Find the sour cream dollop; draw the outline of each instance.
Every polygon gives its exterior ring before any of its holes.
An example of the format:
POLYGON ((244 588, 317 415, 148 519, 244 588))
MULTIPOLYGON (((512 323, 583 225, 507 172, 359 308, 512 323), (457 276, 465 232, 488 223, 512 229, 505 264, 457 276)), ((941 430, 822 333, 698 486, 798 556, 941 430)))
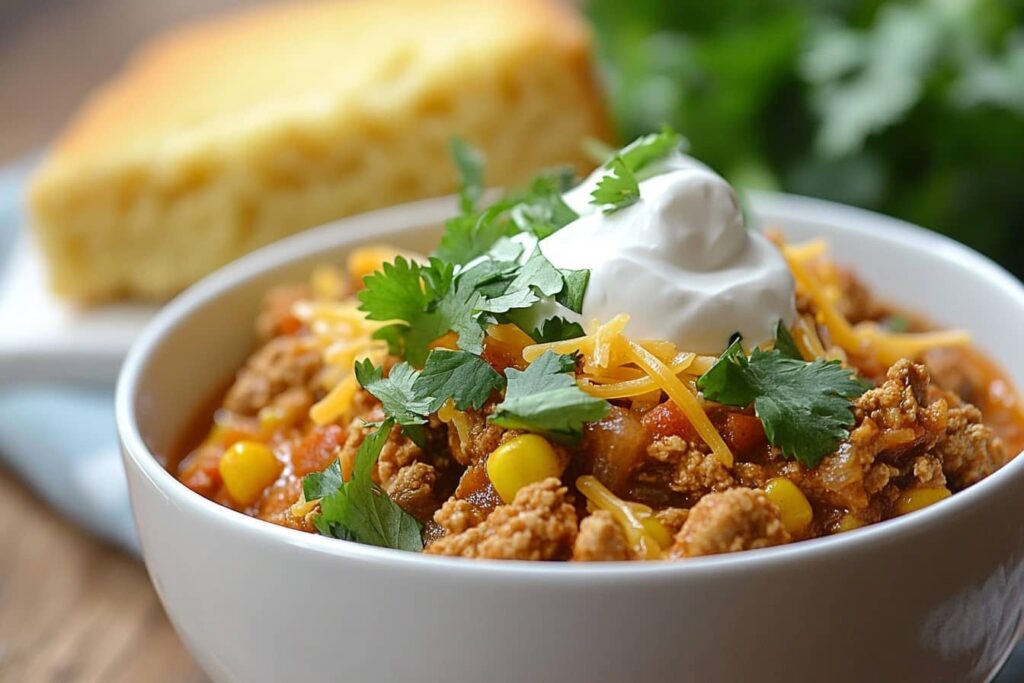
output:
POLYGON ((788 266, 776 247, 758 232, 747 230, 733 189, 724 179, 693 158, 678 152, 642 170, 639 202, 607 215, 591 203, 591 193, 607 170, 601 167, 564 197, 567 204, 579 214, 579 218, 539 243, 543 253, 554 266, 564 269, 590 269, 591 275, 580 316, 586 325, 595 319, 604 322, 623 312, 631 315, 627 331, 632 337, 669 340, 683 350, 719 354, 736 331, 742 334, 747 348, 772 340, 779 319, 790 325, 795 317, 794 285, 788 266))

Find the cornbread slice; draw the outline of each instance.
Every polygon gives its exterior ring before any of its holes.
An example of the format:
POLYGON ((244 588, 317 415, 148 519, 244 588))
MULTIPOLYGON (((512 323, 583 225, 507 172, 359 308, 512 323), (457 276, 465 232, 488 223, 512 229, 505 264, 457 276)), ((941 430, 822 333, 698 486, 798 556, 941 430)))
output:
POLYGON ((579 148, 585 137, 608 138, 606 115, 593 75, 590 36, 584 21, 556 0, 336 0, 267 6, 180 30, 149 45, 77 114, 37 174, 30 191, 30 206, 56 293, 87 303, 123 296, 156 299, 169 296, 211 270, 262 244, 341 216, 452 191, 457 182, 447 149, 452 135, 462 137, 486 153, 489 185, 521 183, 540 167, 567 162, 583 172, 592 167, 579 148))

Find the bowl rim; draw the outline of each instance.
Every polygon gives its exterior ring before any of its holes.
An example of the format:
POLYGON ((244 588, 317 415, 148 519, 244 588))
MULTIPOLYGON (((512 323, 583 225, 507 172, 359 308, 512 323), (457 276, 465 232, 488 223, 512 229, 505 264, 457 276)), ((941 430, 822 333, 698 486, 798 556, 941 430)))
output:
MULTIPOLYGON (((574 563, 503 560, 482 561, 415 553, 348 542, 279 526, 224 507, 187 488, 160 464, 141 437, 134 411, 139 384, 151 356, 169 332, 185 321, 193 310, 256 277, 320 250, 434 226, 455 211, 455 199, 450 196, 413 202, 335 221, 263 247, 213 272, 180 294, 158 313, 133 344, 120 371, 115 394, 115 420, 125 466, 134 469, 167 498, 201 516, 205 524, 216 524, 306 553, 393 566, 417 571, 458 572, 474 576, 515 575, 523 579, 618 579, 642 575, 648 577, 692 577, 729 572, 757 571, 775 565, 821 559, 829 555, 865 552, 873 547, 901 542, 980 504, 992 492, 1024 483, 1024 452, 978 483, 925 509, 845 533, 775 547, 675 561, 574 563)), ((837 225, 828 229, 867 233, 886 242, 915 243, 916 248, 938 252, 968 267, 994 287, 1005 288, 1019 303, 1024 318, 1024 283, 983 255, 947 237, 891 217, 829 201, 772 192, 750 192, 753 210, 808 221, 819 220, 823 212, 835 218, 837 225)))

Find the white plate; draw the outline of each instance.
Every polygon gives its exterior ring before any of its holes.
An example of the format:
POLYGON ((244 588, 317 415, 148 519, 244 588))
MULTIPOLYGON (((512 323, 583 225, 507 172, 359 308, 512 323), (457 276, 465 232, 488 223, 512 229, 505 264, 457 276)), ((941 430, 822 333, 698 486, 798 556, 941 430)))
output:
POLYGON ((159 310, 158 306, 125 304, 79 309, 56 298, 47 287, 45 264, 28 231, 21 231, 5 268, 0 274, 0 382, 39 380, 62 380, 112 382, 128 347, 148 320, 159 310))

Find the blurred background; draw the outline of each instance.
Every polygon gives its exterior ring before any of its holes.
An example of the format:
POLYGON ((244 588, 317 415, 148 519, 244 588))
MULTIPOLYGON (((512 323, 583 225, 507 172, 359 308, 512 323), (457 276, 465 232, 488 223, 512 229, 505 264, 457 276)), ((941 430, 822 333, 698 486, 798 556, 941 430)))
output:
POLYGON ((1024 3, 1011 0, 923 0, 916 2, 883 2, 875 0, 664 2, 657 0, 595 0, 587 7, 596 27, 615 113, 626 138, 668 120, 689 138, 692 152, 739 185, 821 197, 877 210, 950 235, 997 259, 1021 277, 1024 269, 1024 3))
MULTIPOLYGON (((660 0, 592 0, 582 5, 594 22, 605 78, 621 137, 629 138, 668 121, 689 138, 692 152, 739 185, 822 197, 881 211, 948 234, 999 260, 1019 276, 1024 275, 1024 32, 1024 3, 1020 0, 920 0, 908 3, 873 0, 665 2, 660 0)), ((42 147, 87 92, 114 71, 135 44, 167 25, 249 3, 233 0, 0 0, 0 160, 42 147)))

